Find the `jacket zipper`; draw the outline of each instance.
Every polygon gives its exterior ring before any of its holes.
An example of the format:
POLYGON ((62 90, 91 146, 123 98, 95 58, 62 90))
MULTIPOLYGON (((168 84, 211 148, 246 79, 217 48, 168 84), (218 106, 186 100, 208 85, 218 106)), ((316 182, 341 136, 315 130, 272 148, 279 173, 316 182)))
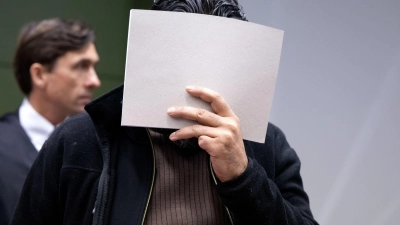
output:
POLYGON ((142 220, 141 224, 143 225, 145 221, 145 219, 149 204, 152 193, 153 188, 155 179, 156 164, 155 155, 153 144, 149 132, 148 128, 146 128, 146 130, 148 137, 149 137, 152 149, 153 163, 153 173, 151 186, 147 201, 145 209, 142 220))
MULTIPOLYGON (((209 163, 212 176, 213 180, 215 184, 216 186, 217 184, 217 183, 213 169, 212 164, 210 159, 210 163, 209 163)), ((227 210, 228 216, 232 225, 234 225, 229 209, 224 205, 226 212, 227 210)))

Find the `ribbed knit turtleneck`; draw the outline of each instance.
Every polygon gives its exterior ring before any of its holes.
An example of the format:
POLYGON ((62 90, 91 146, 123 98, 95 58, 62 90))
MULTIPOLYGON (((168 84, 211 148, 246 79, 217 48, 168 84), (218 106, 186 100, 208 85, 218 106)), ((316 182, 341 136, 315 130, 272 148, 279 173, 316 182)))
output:
POLYGON ((179 224, 191 224, 195 225, 218 224, 231 224, 226 211, 220 200, 211 177, 207 153, 202 150, 197 151, 192 149, 188 149, 193 154, 181 154, 181 152, 187 149, 176 149, 179 147, 169 140, 166 134, 161 133, 150 130, 150 134, 155 152, 156 164, 156 174, 154 186, 148 210, 145 221, 145 225, 153 225, 168 224, 172 225, 179 224))

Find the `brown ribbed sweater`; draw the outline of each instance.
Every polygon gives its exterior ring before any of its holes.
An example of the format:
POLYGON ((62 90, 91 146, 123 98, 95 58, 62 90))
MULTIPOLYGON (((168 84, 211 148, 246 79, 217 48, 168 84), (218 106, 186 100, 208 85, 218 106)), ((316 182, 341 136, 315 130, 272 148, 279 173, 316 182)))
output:
MULTIPOLYGON (((226 211, 220 200, 211 177, 207 154, 204 150, 195 151, 190 155, 179 154, 177 150, 178 147, 169 140, 167 135, 150 130, 150 134, 154 149, 156 161, 156 174, 154 186, 145 221, 145 225, 157 225, 164 224, 168 225, 183 224, 203 225, 210 224, 231 224, 226 211)), ((187 149, 179 149, 181 151, 187 149)))

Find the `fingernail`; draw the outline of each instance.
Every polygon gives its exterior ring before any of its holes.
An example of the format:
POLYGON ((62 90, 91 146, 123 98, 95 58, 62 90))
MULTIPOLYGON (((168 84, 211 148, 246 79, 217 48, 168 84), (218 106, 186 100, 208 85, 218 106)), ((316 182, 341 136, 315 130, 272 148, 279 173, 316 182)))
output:
POLYGON ((173 114, 175 111, 175 107, 171 107, 167 109, 167 113, 169 114, 173 114))
POLYGON ((175 132, 172 132, 174 133, 170 134, 169 138, 171 141, 175 141, 176 139, 175 132))
POLYGON ((193 86, 188 86, 187 85, 186 90, 191 91, 195 89, 195 87, 193 86))

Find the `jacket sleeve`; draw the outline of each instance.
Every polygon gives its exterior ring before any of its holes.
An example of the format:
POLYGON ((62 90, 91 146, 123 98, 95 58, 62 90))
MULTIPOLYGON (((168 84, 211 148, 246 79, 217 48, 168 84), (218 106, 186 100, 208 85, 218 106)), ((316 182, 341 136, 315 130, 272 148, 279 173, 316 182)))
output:
POLYGON ((302 181, 300 174, 300 161, 294 150, 289 146, 283 133, 278 128, 274 127, 275 133, 271 139, 266 141, 274 142, 263 145, 254 145, 255 151, 264 151, 264 157, 259 157, 256 159, 249 158, 248 166, 244 173, 234 180, 227 182, 217 184, 217 189, 223 202, 228 209, 235 224, 254 224, 277 225, 313 225, 318 224, 313 218, 309 205, 308 197, 303 188, 302 181), (265 151, 272 151, 273 154, 265 154, 265 151), (267 149, 266 145, 270 146, 267 149))
POLYGON ((63 224, 59 216, 59 203, 58 192, 61 162, 62 162, 62 155, 57 153, 56 149, 49 148, 49 142, 47 141, 42 148, 25 181, 19 201, 15 210, 11 225, 23 225, 32 224, 32 225, 63 224))

